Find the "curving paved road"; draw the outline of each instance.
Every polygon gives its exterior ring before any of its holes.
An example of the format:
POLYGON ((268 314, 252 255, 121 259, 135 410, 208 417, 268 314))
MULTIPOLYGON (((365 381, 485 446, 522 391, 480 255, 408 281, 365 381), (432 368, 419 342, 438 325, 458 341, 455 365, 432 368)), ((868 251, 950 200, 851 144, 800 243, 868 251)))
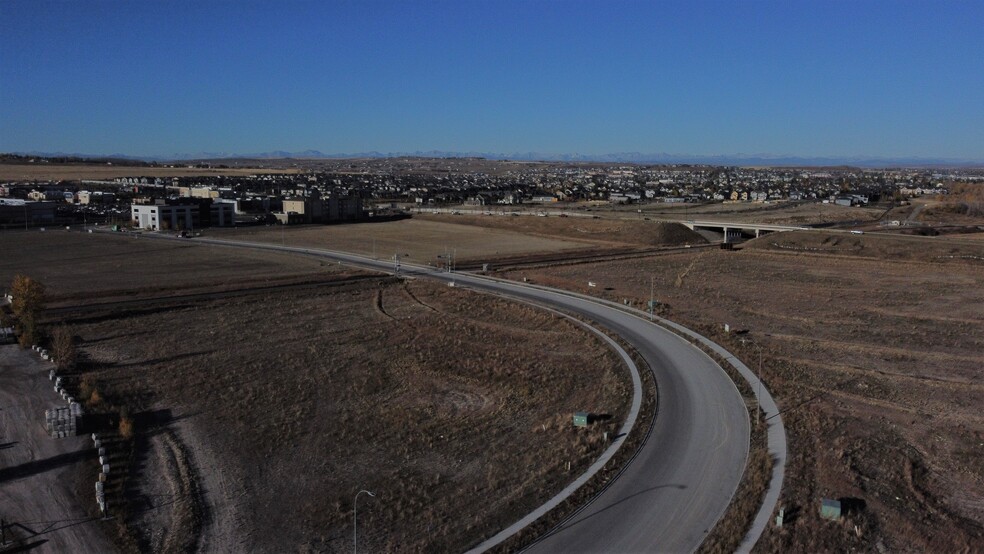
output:
MULTIPOLYGON (((438 273, 432 268, 404 264, 401 268, 403 274, 433 278, 531 301, 578 313, 618 334, 636 349, 653 370, 658 389, 658 414, 650 438, 620 477, 578 513, 531 546, 532 552, 690 552, 697 548, 727 508, 741 478, 747 460, 750 429, 746 408, 734 384, 721 368, 703 352, 676 335, 645 320, 599 302, 554 291, 467 274, 438 273)), ((319 256, 366 268, 392 272, 395 263, 332 251, 210 239, 198 239, 194 242, 291 252, 319 256)))
POLYGON ((581 298, 506 283, 464 278, 458 274, 457 279, 479 289, 494 290, 520 298, 543 302, 579 313, 615 332, 635 348, 653 369, 658 389, 658 416, 649 439, 623 474, 588 506, 532 546, 531 552, 688 552, 697 548, 728 506, 743 473, 748 452, 749 426, 746 408, 730 378, 704 353, 673 333, 617 309, 581 298))

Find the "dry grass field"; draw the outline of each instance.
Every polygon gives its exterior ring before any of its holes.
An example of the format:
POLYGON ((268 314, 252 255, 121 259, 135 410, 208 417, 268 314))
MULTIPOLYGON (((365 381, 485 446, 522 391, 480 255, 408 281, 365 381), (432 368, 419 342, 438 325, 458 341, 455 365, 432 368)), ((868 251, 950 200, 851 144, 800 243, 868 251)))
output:
POLYGON ((233 229, 211 229, 208 236, 214 238, 260 242, 346 251, 372 256, 374 251, 379 259, 390 259, 396 254, 409 255, 406 261, 419 264, 436 264, 440 262, 437 257, 454 248, 458 261, 490 261, 498 257, 525 254, 571 251, 589 248, 590 244, 561 237, 530 236, 514 230, 484 228, 445 220, 429 220, 416 217, 399 221, 336 225, 248 227, 233 229))
POLYGON ((578 217, 561 217, 461 215, 428 215, 415 215, 415 219, 445 223, 450 222, 459 225, 522 234, 528 237, 540 237, 581 243, 597 248, 607 248, 681 246, 685 244, 705 244, 705 240, 697 234, 680 225, 641 220, 603 219, 593 219, 578 217))
POLYGON ((797 231, 768 235, 745 246, 753 250, 766 250, 791 254, 821 254, 827 256, 842 256, 901 261, 943 262, 954 260, 979 261, 984 260, 984 252, 977 234, 957 235, 942 237, 929 237, 888 234, 872 234, 858 235, 843 233, 827 233, 811 231, 797 231))
MULTIPOLYGON (((201 519, 217 517, 220 525, 202 524, 202 542, 222 550, 247 545, 251 551, 344 551, 350 548, 352 497, 360 489, 372 490, 378 498, 362 498, 359 509, 360 541, 367 551, 460 551, 546 500, 587 466, 604 445, 600 433, 615 430, 632 394, 618 359, 595 338, 567 320, 539 310, 430 283, 381 279, 299 293, 289 292, 230 298, 104 319, 89 310, 64 318, 79 337, 89 376, 116 402, 127 402, 136 414, 168 414, 147 424, 151 436, 180 440, 197 475, 193 486, 182 485, 180 468, 152 476, 144 466, 129 494, 135 545, 152 544, 156 535, 167 532, 167 520, 142 515, 148 495, 142 490, 174 473, 172 495, 198 488, 206 492, 201 519), (616 416, 586 432, 571 428, 571 414, 581 409, 616 416)), ((152 448, 167 450, 168 444, 152 440, 152 448)))
POLYGON ((954 246, 928 239, 806 233, 769 235, 735 252, 710 250, 654 256, 648 259, 515 271, 508 276, 643 305, 648 298, 652 276, 664 315, 711 335, 755 368, 761 348, 764 380, 780 403, 789 440, 790 452, 781 504, 786 508, 786 526, 767 530, 757 550, 802 552, 862 550, 943 552, 976 551, 984 544, 984 464, 984 419, 980 411, 984 398, 984 244, 954 246), (817 516, 821 498, 842 498, 850 511, 842 522, 826 522, 817 516), (723 324, 748 333, 724 335, 723 324), (597 281, 599 287, 587 288, 587 280, 597 281))
POLYGON ((46 285, 51 307, 164 295, 217 291, 232 288, 281 285, 367 274, 312 258, 280 253, 252 251, 178 241, 163 241, 116 233, 88 233, 49 231, 4 231, 0 236, 0 285, 6 287, 17 272, 26 272, 46 285))
MULTIPOLYGON (((572 476, 561 470, 568 459, 596 452, 598 437, 572 434, 566 424, 572 410, 622 412, 628 391, 614 357, 572 324, 540 311, 425 283, 371 278, 310 258, 138 239, 51 232, 0 237, 0 280, 27 266, 42 276, 63 306, 80 294, 116 300, 188 288, 208 292, 260 283, 321 283, 313 288, 163 304, 144 311, 60 312, 81 339, 87 367, 101 386, 148 415, 142 421, 151 434, 141 468, 181 476, 184 461, 198 472, 199 481, 175 478, 167 493, 191 499, 204 490, 198 513, 185 502, 161 519, 135 509, 129 545, 177 544, 161 528, 204 529, 201 545, 230 545, 237 536, 258 549, 333 551, 349 548, 352 492, 367 487, 381 496, 359 501, 360 540, 371 550, 459 550, 536 503, 572 476), (314 492, 311 496, 283 493, 282 484, 314 492), (159 275, 142 267, 156 260, 163 264, 159 275)), ((984 421, 979 408, 984 402, 984 242, 972 239, 798 232, 767 235, 732 252, 707 249, 683 250, 634 259, 515 270, 504 275, 644 306, 653 279, 661 314, 708 334, 755 368, 761 355, 763 377, 782 407, 791 450, 781 502, 788 514, 784 528, 769 527, 758 551, 975 551, 984 543, 984 421), (820 498, 841 498, 849 512, 840 523, 818 517, 820 498), (739 333, 723 334, 724 322, 739 333)), ((660 245, 688 238, 673 229, 641 221, 446 215, 383 224, 211 231, 214 236, 371 253, 373 237, 381 259, 385 248, 411 254, 410 261, 426 263, 456 239, 459 258, 644 246, 654 233, 664 232, 660 245)), ((159 492, 131 490, 133 503, 159 492)))
MULTIPOLYGON (((346 551, 352 547, 352 496, 363 487, 378 495, 359 499, 359 541, 367 551, 459 551, 494 533, 549 498, 588 466, 605 445, 601 435, 620 426, 632 394, 625 368, 607 346, 573 322, 548 312, 501 299, 430 283, 355 275, 311 258, 110 235, 39 232, 3 234, 0 279, 8 283, 14 273, 27 273, 46 283, 58 307, 44 323, 69 326, 77 339, 82 361, 76 373, 65 377, 94 413, 125 405, 138 428, 132 443, 113 436, 106 438, 114 471, 106 489, 118 518, 105 527, 123 551, 346 551), (581 410, 613 416, 585 430, 571 427, 571 414, 581 410), (255 291, 252 284, 311 282, 316 286, 255 291), (176 294, 185 291, 208 293, 191 301, 176 294)), ((90 497, 93 472, 80 477, 80 494, 90 497)))
POLYGON ((164 167, 117 166, 86 164, 0 164, 0 181, 38 181, 81 180, 111 180, 118 177, 183 177, 206 176, 240 176, 270 174, 287 174, 298 173, 302 170, 291 168, 231 168, 217 169, 178 167, 169 168, 164 167))
POLYGON ((783 225, 807 225, 825 223, 871 222, 879 219, 885 212, 883 208, 869 207, 848 207, 832 204, 793 201, 795 202, 771 202, 767 203, 755 202, 717 203, 692 205, 686 204, 664 204, 660 203, 604 208, 595 208, 595 211, 604 211, 622 217, 633 219, 648 217, 652 219, 679 220, 702 219, 724 221, 765 223, 783 225))

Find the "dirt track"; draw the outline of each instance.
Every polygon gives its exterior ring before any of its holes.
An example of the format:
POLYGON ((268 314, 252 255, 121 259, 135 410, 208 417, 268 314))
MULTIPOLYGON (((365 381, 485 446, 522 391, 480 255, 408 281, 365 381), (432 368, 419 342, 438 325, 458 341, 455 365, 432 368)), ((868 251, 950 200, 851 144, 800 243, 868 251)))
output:
POLYGON ((89 552, 108 552, 114 548, 104 537, 100 522, 84 506, 95 507, 94 488, 92 497, 78 498, 76 483, 83 465, 97 465, 96 454, 89 439, 83 436, 64 439, 50 439, 43 428, 44 409, 59 405, 60 400, 51 387, 46 375, 51 365, 41 361, 34 352, 21 350, 15 345, 0 345, 0 465, 0 504, 3 508, 2 516, 7 523, 7 537, 13 535, 23 540, 22 546, 35 545, 29 551, 38 553, 89 552))

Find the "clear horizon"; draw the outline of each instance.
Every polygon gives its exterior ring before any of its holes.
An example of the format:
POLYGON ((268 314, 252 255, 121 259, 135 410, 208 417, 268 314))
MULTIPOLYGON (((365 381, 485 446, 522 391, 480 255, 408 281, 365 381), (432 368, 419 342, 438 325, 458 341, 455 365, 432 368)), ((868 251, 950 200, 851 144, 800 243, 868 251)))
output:
POLYGON ((315 150, 328 153, 447 151, 602 155, 621 152, 705 156, 749 153, 810 158, 909 158, 984 161, 984 34, 979 32, 984 6, 970 2, 710 2, 692 3, 500 2, 332 2, 84 3, 11 1, 0 5, 0 152, 34 151, 162 157, 203 152, 248 153, 315 150))

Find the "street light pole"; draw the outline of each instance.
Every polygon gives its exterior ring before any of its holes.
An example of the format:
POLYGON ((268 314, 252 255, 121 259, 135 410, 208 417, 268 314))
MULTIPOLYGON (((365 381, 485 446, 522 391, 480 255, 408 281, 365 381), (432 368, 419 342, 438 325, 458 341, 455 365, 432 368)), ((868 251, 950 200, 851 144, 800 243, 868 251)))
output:
POLYGON ((651 294, 649 303, 650 321, 652 322, 654 319, 653 310, 654 312, 654 276, 651 275, 651 294))
POLYGON ((757 345, 759 352, 759 360, 758 373, 756 381, 757 382, 756 401, 756 427, 760 423, 761 419, 760 399, 761 389, 762 361, 762 347, 759 343, 757 345))
POLYGON ((356 495, 354 500, 353 507, 353 541, 354 553, 357 554, 357 505, 358 497, 363 493, 365 493, 372 497, 375 497, 375 494, 367 490, 360 490, 356 495))

